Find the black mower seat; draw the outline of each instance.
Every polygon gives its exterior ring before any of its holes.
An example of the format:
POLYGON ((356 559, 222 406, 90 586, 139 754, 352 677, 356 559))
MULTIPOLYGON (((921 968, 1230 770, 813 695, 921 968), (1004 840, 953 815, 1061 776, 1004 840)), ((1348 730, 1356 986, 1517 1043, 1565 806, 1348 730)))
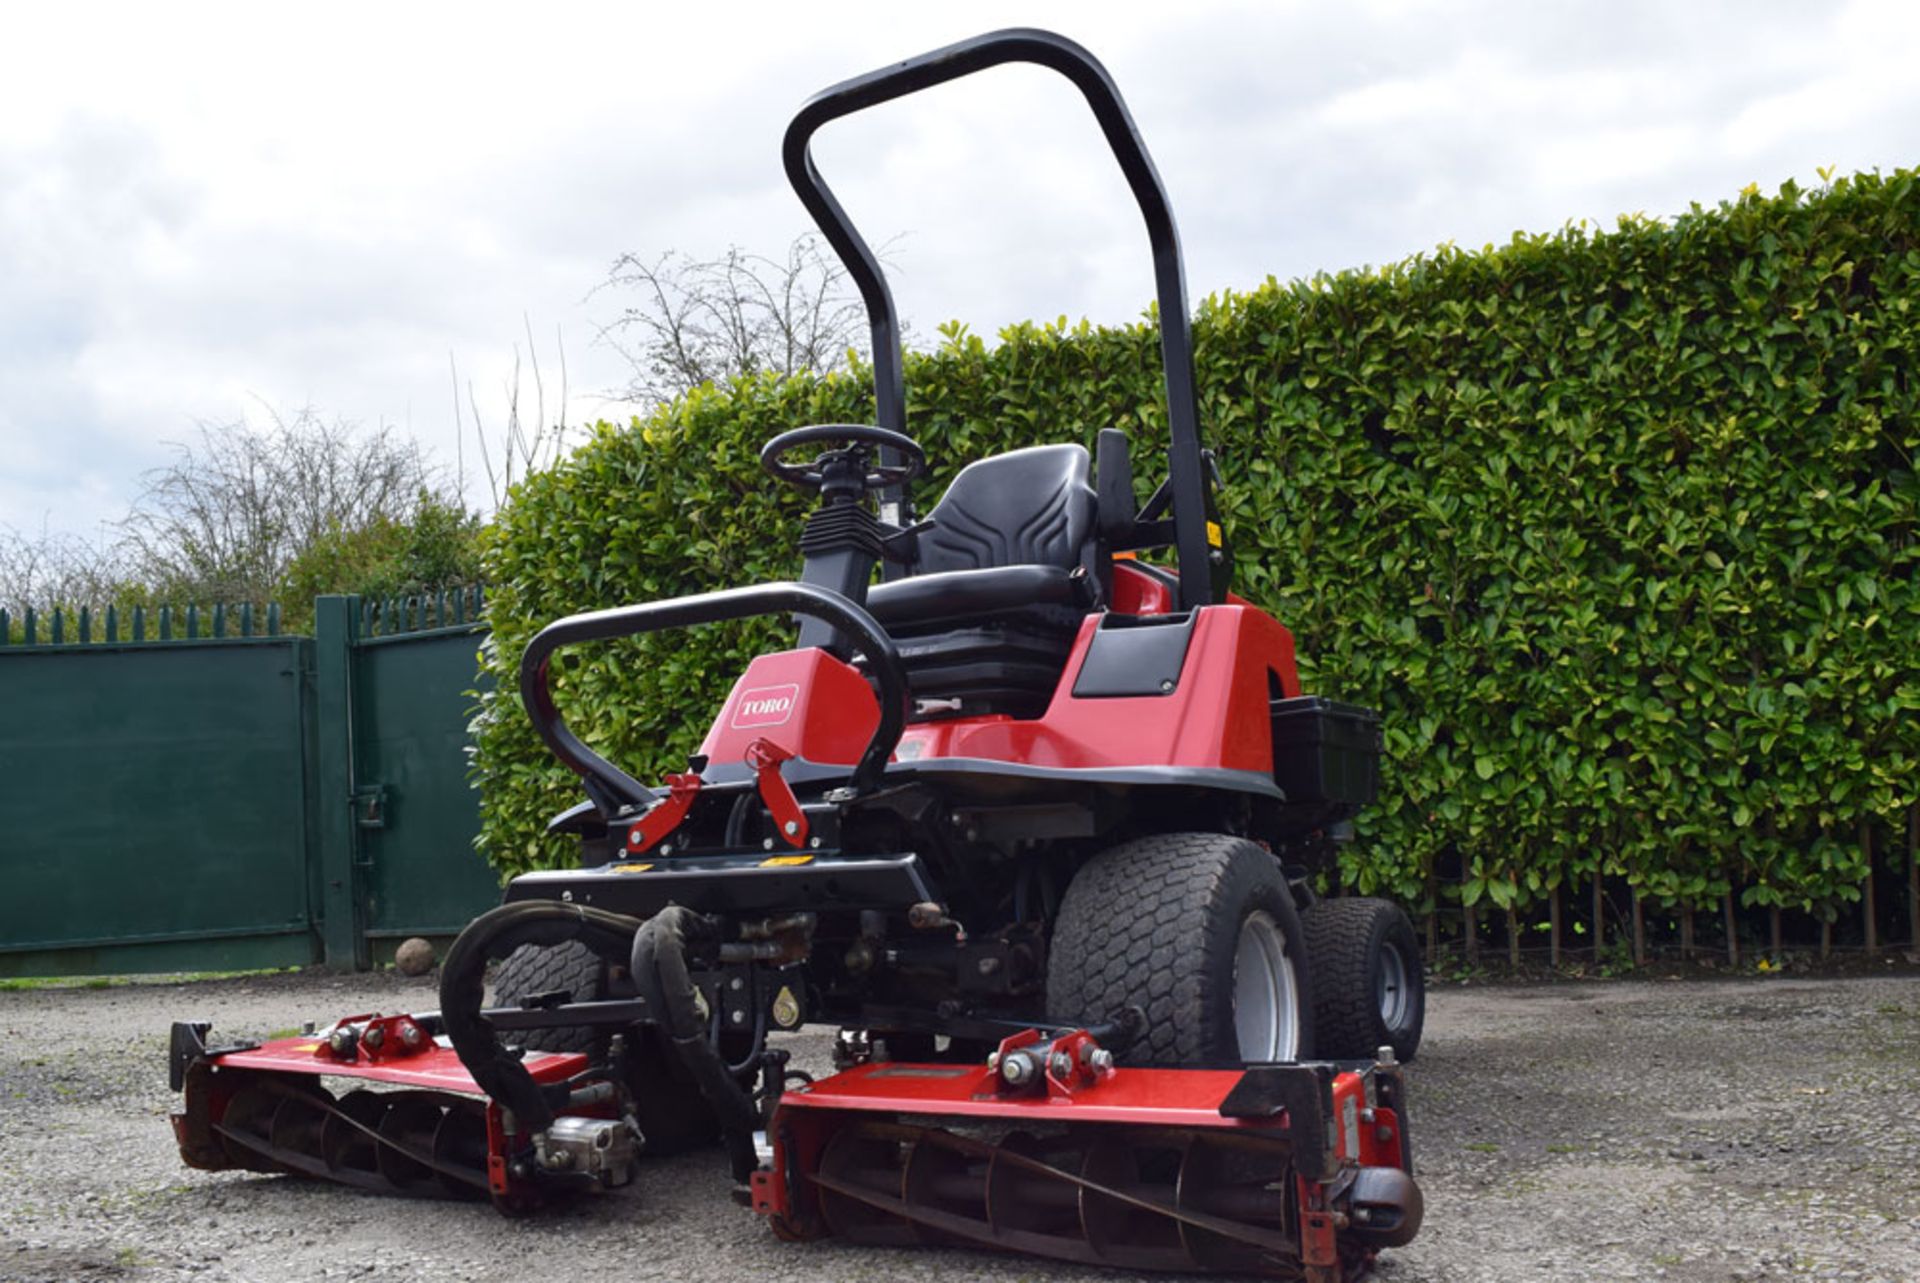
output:
POLYGON ((1017 716, 1038 716, 1052 695, 1082 619, 1101 599, 1096 504, 1088 452, 1078 444, 1026 448, 980 460, 961 470, 928 518, 932 525, 920 534, 914 575, 869 589, 866 606, 897 642, 913 697, 942 704, 949 713, 1005 712, 1017 716))

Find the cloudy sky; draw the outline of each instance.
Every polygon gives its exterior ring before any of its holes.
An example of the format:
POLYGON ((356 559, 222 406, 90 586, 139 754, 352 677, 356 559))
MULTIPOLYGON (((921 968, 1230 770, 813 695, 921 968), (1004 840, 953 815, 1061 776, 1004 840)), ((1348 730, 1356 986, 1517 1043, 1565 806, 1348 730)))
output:
MULTIPOLYGON (((1091 47, 1125 91, 1179 214, 1193 294, 1400 258, 1448 240, 1470 245, 1636 210, 1660 216, 1832 165, 1842 172, 1920 164, 1920 6, 1907 2, 1294 3, 748 4, 693 5, 24 5, 9 8, 0 49, 0 524, 98 536, 193 425, 313 407, 332 417, 397 426, 454 465, 451 356, 497 427, 504 384, 531 325, 551 391, 564 350, 574 421, 609 412, 623 365, 595 336, 622 300, 593 288, 619 253, 779 251, 807 225, 778 168, 778 139, 794 106, 827 83, 997 25, 1049 25, 1091 47)), ((1139 220, 1086 112, 1065 82, 1034 68, 1005 68, 830 127, 815 143, 822 170, 874 240, 894 235, 895 296, 919 334, 954 316, 985 333, 1024 317, 1134 318, 1151 292, 1139 220)), ((469 499, 484 500, 468 424, 469 499)))

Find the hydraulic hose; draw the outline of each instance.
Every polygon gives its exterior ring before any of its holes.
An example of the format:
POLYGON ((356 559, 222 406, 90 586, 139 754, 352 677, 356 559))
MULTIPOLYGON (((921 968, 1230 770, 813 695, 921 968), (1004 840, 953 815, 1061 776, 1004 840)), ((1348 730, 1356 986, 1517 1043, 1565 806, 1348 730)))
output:
POLYGON ((504 958, 522 945, 556 946, 577 939, 604 957, 624 957, 642 924, 639 919, 586 906, 542 900, 506 904, 479 916, 464 929, 446 955, 440 987, 441 1015, 449 1040, 474 1082, 504 1109, 511 1111, 520 1129, 540 1133, 553 1123, 555 1106, 564 1102, 569 1089, 562 1084, 542 1089, 516 1057, 507 1053, 491 1024, 481 1015, 487 961, 504 958))
POLYGON ((718 1118, 736 1181, 747 1182, 758 1165, 753 1138, 761 1120, 750 1096, 736 1083, 711 1039, 697 1007, 697 992, 685 961, 689 942, 712 933, 704 918, 685 907, 670 904, 644 923, 632 937, 631 970, 633 980, 677 1056, 688 1069, 718 1118))

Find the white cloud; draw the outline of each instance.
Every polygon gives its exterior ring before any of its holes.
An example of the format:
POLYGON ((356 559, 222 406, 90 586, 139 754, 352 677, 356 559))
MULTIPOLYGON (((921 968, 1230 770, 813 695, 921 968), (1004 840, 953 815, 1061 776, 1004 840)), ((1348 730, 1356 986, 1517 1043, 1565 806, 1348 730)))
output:
MULTIPOLYGON (((621 382, 617 359, 591 339, 618 299, 587 295, 619 251, 778 249, 806 223, 778 168, 779 138, 794 105, 826 83, 990 26, 1032 21, 1073 34, 1103 58, 1128 96, 1180 214, 1193 294, 1404 256, 1447 239, 1468 245, 1627 210, 1668 213, 1835 163, 1846 169, 1915 164, 1920 11, 1901 3, 1187 5, 993 3, 956 12, 888 5, 549 6, 37 7, 12 11, 0 64, 0 523, 88 531, 125 508, 141 473, 198 420, 310 404, 353 418, 403 424, 450 462, 455 446, 447 358, 454 353, 494 421, 525 317, 545 344, 562 331, 578 417, 602 408, 590 393, 621 382)), ((1151 288, 1140 223, 1083 107, 1063 82, 1026 68, 1001 70, 828 127, 817 142, 822 171, 875 240, 897 233, 895 294, 922 336, 952 315, 989 334, 1010 318, 1137 316, 1151 288)))

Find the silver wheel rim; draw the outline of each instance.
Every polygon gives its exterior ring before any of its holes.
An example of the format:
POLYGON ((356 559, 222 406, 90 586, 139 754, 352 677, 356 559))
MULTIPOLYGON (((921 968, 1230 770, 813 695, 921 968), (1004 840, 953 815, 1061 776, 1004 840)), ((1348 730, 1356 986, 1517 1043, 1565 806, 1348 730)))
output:
POLYGON ((1255 910, 1242 922, 1236 944, 1233 1013, 1240 1058, 1246 1062, 1294 1060, 1298 1047, 1299 1011, 1293 964, 1286 952, 1286 938, 1275 920, 1263 910, 1255 910))
POLYGON ((1398 949, 1389 944, 1381 949, 1381 961, 1376 980, 1376 998, 1381 1021, 1387 1030, 1397 1032, 1405 1026, 1411 999, 1409 991, 1407 963, 1398 949))

